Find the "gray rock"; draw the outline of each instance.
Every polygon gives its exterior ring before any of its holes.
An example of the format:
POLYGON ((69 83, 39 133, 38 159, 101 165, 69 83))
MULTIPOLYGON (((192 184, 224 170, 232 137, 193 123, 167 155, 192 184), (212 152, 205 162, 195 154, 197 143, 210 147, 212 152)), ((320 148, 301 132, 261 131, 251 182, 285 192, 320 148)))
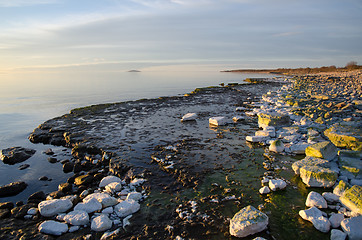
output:
POLYGON ((51 220, 47 220, 49 221, 45 221, 41 224, 40 224, 38 228, 39 232, 52 235, 59 236, 67 232, 68 231, 68 227, 67 224, 51 220))
POLYGON ((232 236, 239 237, 245 237, 263 231, 267 228, 268 222, 269 220, 267 215, 261 212, 250 205, 242 209, 237 213, 233 217, 230 222, 230 233, 232 236))
POLYGON ((140 209, 140 204, 137 202, 131 199, 130 199, 123 201, 118 204, 114 207, 114 212, 120 217, 125 217, 136 212, 140 209))
POLYGON ((26 160, 32 156, 36 151, 36 150, 20 147, 14 147, 10 148, 4 149, 0 151, 0 159, 6 164, 12 165, 17 163, 22 162, 26 160))
POLYGON ((329 219, 329 220, 331 224, 332 228, 336 228, 340 227, 341 222, 344 220, 344 215, 339 213, 335 214, 332 214, 330 218, 329 219))
POLYGON ((64 216, 63 221, 72 225, 78 226, 81 225, 87 225, 89 222, 89 216, 87 212, 80 210, 70 211, 67 215, 64 216))
POLYGON ((345 240, 345 239, 347 236, 347 234, 337 229, 332 229, 331 231, 331 235, 330 239, 333 240, 345 240))
POLYGON ((362 214, 361 216, 349 218, 350 219, 345 219, 341 222, 341 226, 344 232, 347 233, 349 240, 362 240, 362 227, 361 229, 362 223, 362 214))
POLYGON ((71 201, 68 199, 52 199, 54 200, 49 200, 40 202, 38 205, 39 211, 42 216, 49 217, 53 216, 59 213, 65 212, 70 209, 73 205, 71 201))
POLYGON ((82 210, 88 213, 90 213, 101 210, 102 208, 102 204, 95 198, 91 198, 91 199, 85 202, 79 203, 74 207, 74 210, 82 210))
POLYGON ((285 148, 283 142, 279 140, 274 140, 276 141, 272 141, 269 147, 269 150, 273 152, 279 153, 283 152, 285 148))
POLYGON ((327 208, 327 206, 328 206, 326 201, 319 193, 312 191, 308 194, 306 201, 306 206, 308 207, 312 207, 314 206, 318 208, 327 208))
POLYGON ((280 189, 280 190, 285 188, 287 184, 286 183, 285 181, 281 179, 276 179, 278 180, 270 180, 269 183, 269 187, 272 191, 276 191, 276 190, 280 189))
POLYGON ((108 177, 104 177, 99 184, 99 187, 104 187, 111 183, 115 182, 120 183, 122 183, 122 181, 119 177, 115 176, 106 176, 108 177))
POLYGON ((195 113, 188 113, 186 114, 182 117, 181 122, 188 121, 193 121, 197 119, 198 115, 195 113))
POLYGON ((101 214, 101 215, 93 219, 91 224, 91 228, 93 231, 97 231, 97 232, 101 231, 105 231, 111 228, 112 226, 112 222, 105 214, 101 214))
POLYGON ((315 228, 320 231, 323 232, 328 232, 330 229, 330 224, 329 220, 325 217, 323 216, 323 212, 318 209, 315 207, 311 207, 310 209, 304 210, 299 211, 299 215, 305 220, 312 222, 315 228))
POLYGON ((339 202, 339 196, 333 193, 329 192, 326 192, 322 193, 322 195, 326 201, 331 203, 335 202, 339 202))

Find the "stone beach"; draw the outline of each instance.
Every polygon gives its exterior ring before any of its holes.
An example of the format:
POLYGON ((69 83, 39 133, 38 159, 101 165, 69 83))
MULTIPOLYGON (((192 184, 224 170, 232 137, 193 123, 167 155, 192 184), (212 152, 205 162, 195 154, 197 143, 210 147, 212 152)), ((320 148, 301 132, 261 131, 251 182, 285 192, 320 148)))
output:
POLYGON ((50 144, 72 148, 72 159, 63 163, 63 170, 75 173, 57 191, 50 193, 38 193, 25 204, 0 203, 1 239, 52 239, 61 235, 61 239, 235 239, 231 236, 270 239, 287 239, 298 236, 302 239, 345 239, 362 239, 362 231, 358 226, 361 221, 362 207, 362 71, 351 71, 335 73, 266 79, 247 84, 231 84, 219 87, 202 88, 184 96, 142 100, 120 103, 98 105, 72 110, 70 114, 49 120, 36 128, 29 138, 31 142, 50 144))

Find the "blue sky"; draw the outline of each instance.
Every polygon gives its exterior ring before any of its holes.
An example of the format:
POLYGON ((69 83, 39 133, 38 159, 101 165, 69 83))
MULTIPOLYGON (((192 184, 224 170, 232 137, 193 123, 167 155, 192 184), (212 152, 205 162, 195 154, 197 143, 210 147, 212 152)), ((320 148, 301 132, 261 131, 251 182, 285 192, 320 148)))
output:
POLYGON ((356 0, 272 0, 101 0, 0 0, 0 72, 24 69, 54 69, 58 68, 111 69, 126 69, 130 68, 149 69, 160 69, 170 67, 186 68, 191 67, 228 69, 233 68, 259 68, 316 66, 329 65, 343 66, 352 59, 362 65, 362 0, 356 0))

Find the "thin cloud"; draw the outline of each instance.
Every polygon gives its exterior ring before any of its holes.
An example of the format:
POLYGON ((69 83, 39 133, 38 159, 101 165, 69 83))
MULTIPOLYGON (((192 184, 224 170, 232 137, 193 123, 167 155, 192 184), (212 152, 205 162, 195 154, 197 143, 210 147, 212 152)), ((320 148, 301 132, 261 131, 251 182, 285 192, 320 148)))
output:
POLYGON ((22 7, 36 5, 53 4, 58 2, 58 0, 0 0, 0 7, 22 7))

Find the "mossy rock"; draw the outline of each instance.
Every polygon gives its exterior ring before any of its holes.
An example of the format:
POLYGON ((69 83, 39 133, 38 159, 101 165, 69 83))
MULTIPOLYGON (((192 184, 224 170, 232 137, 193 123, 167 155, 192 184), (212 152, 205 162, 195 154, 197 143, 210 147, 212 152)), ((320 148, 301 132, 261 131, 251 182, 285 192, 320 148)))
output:
POLYGON ((330 160, 336 157, 337 155, 337 149, 335 145, 328 141, 324 141, 324 142, 317 143, 312 145, 307 148, 305 152, 307 156, 326 159, 326 160, 330 160))
POLYGON ((356 212, 360 214, 362 214, 362 186, 354 185, 354 186, 344 192, 344 193, 340 199, 341 203, 350 209, 351 211, 356 212))
POLYGON ((335 183, 337 179, 338 175, 337 173, 327 168, 320 167, 316 166, 305 166, 301 168, 300 169, 300 176, 302 180, 307 186, 312 187, 328 187, 326 188, 332 187, 335 183))
POLYGON ((346 190, 348 190, 350 188, 349 184, 342 180, 340 180, 337 186, 333 189, 333 193, 339 196, 342 196, 346 190))
POLYGON ((333 144, 334 144, 338 147, 342 147, 357 151, 362 151, 362 132, 361 123, 347 124, 348 123, 339 124, 337 123, 332 126, 326 130, 324 132, 325 136, 327 136, 333 144))
POLYGON ((290 118, 288 115, 276 113, 259 113, 258 116, 258 121, 259 127, 274 126, 285 126, 290 125, 290 118))
POLYGON ((297 161, 292 164, 292 169, 294 170, 295 174, 300 175, 300 168, 307 166, 316 166, 320 167, 329 168, 330 166, 330 162, 324 159, 317 158, 309 156, 306 156, 304 159, 297 161))
POLYGON ((341 170, 341 171, 348 172, 348 173, 353 175, 353 177, 357 177, 361 175, 362 175, 362 160, 361 162, 360 158, 356 158, 343 156, 339 156, 339 163, 341 170))

